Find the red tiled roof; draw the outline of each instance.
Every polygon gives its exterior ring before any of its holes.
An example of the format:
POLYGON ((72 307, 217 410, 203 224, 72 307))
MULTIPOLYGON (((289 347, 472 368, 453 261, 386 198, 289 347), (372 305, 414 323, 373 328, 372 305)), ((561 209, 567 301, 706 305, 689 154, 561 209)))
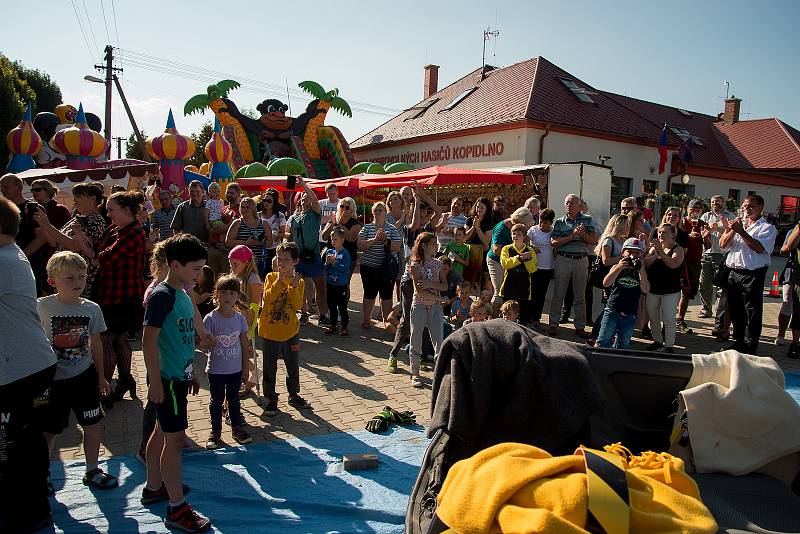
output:
MULTIPOLYGON (((612 134, 656 144, 664 124, 686 129, 702 142, 703 146, 692 146, 693 164, 753 170, 800 170, 800 132, 777 119, 741 121, 727 126, 715 116, 694 112, 682 113, 676 108, 595 89, 542 57, 538 57, 502 68, 490 70, 482 81, 477 69, 351 143, 352 148, 357 149, 424 136, 528 120, 556 124, 588 131, 612 134), (594 103, 581 102, 560 80, 567 79, 584 88, 594 103), (472 88, 477 89, 450 110, 444 109, 455 97, 472 88), (435 101, 426 111, 419 113, 429 101, 435 101)), ((670 145, 677 146, 681 139, 669 129, 670 145)))
POLYGON ((732 167, 755 169, 800 169, 800 132, 775 118, 736 122, 729 125, 721 123, 715 124, 720 145, 732 167))

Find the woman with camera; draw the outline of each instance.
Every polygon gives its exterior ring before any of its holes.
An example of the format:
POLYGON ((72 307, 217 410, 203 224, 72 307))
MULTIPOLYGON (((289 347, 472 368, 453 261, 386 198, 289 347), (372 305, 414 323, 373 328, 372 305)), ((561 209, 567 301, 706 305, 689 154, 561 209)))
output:
POLYGON ((676 227, 669 223, 663 223, 657 229, 657 239, 652 240, 652 245, 644 259, 648 279, 650 280, 650 290, 646 299, 646 306, 650 321, 650 328, 654 342, 647 348, 651 350, 657 350, 663 347, 665 352, 673 353, 676 331, 676 318, 677 306, 681 291, 681 276, 683 272, 684 248, 676 242, 676 227), (662 323, 664 327, 664 335, 662 336, 662 323))
POLYGON ((241 217, 233 221, 227 233, 225 244, 229 249, 239 245, 247 245, 253 253, 255 265, 259 267, 259 274, 263 279, 262 267, 265 248, 271 246, 273 239, 272 230, 259 216, 255 201, 251 198, 245 196, 241 201, 239 206, 241 217))

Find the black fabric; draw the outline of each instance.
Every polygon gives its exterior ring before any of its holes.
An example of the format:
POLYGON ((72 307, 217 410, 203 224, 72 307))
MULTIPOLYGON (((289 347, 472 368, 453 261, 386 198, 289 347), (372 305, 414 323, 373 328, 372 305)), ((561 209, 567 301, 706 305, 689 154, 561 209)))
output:
POLYGON ((49 399, 46 395, 56 371, 56 364, 48 368, 0 387, 0 436, 0 485, 3 489, 3 497, 0 501, 0 532, 26 532, 30 524, 50 515, 50 502, 47 496, 47 474, 49 467, 49 455, 46 440, 38 424, 40 407, 44 407, 49 399))
POLYGON ((681 291, 681 278, 685 270, 683 263, 679 266, 675 268, 669 268, 662 259, 656 258, 654 262, 646 269, 647 276, 650 283, 650 293, 660 295, 666 295, 676 293, 681 291))
POLYGON ((349 323, 349 314, 347 309, 348 299, 348 285, 338 285, 326 284, 326 299, 328 308, 330 315, 331 327, 336 327, 341 315, 341 320, 342 328, 347 328, 349 323))
POLYGON ((639 301, 641 294, 640 276, 638 270, 631 268, 624 268, 618 275, 608 292, 608 298, 606 306, 613 311, 629 315, 635 315, 638 313, 639 301))
POLYGON ((696 473, 691 475, 697 483, 703 503, 707 506, 717 521, 721 532, 787 533, 800 531, 800 498, 781 482, 773 477, 759 474, 750 474, 736 477, 720 474, 700 474, 696 473))
POLYGON ((188 395, 191 383, 189 380, 172 380, 161 377, 164 394, 163 402, 154 404, 158 423, 162 431, 166 433, 172 433, 184 431, 188 428, 188 395))
POLYGON ((759 339, 761 334, 763 314, 763 288, 767 267, 763 267, 755 270, 731 270, 728 279, 728 305, 730 310, 735 311, 731 315, 731 320, 733 324, 733 338, 737 341, 743 343, 745 347, 751 350, 750 354, 756 354, 759 339))
MULTIPOLYGON (((505 298, 517 300, 531 300, 531 276, 523 262, 521 262, 510 269, 504 269, 504 275, 499 294, 505 298)), ((509 250, 509 257, 515 257, 521 255, 513 245, 509 250)), ((535 253, 530 247, 526 245, 522 252, 530 252, 535 257, 535 253)))
POLYGON ((591 414, 600 409, 605 400, 584 356, 581 345, 543 336, 503 318, 465 325, 445 340, 435 370, 432 394, 432 414, 429 435, 440 429, 467 443, 474 453, 496 443, 512 441, 535 445, 553 454, 571 453, 576 445, 575 438, 585 426, 591 414))
POLYGON ((78 423, 82 427, 90 426, 98 423, 104 418, 105 414, 101 405, 98 375, 93 362, 85 371, 73 377, 62 380, 53 380, 50 389, 50 398, 42 424, 45 431, 52 434, 60 434, 70 426, 70 414, 74 413, 78 423))
POLYGON ((231 424, 234 428, 246 424, 243 415, 242 417, 240 400, 238 396, 239 391, 242 381, 242 371, 229 374, 209 374, 208 377, 211 400, 209 404, 209 409, 213 434, 217 436, 221 435, 222 425, 223 406, 226 399, 228 404, 228 412, 230 416, 231 424))
POLYGON ((546 296, 554 271, 553 269, 538 269, 531 275, 532 283, 532 299, 531 320, 534 322, 540 322, 546 296))

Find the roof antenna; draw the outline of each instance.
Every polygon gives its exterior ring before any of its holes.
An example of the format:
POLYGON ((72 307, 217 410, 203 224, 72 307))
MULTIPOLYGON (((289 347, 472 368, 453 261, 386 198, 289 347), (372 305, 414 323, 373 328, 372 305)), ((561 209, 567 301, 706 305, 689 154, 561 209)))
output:
POLYGON ((729 99, 729 89, 730 85, 729 81, 725 80, 723 83, 726 88, 726 94, 725 98, 726 100, 729 99))
POLYGON ((500 33, 499 30, 492 30, 489 25, 483 32, 483 46, 482 59, 481 80, 485 79, 486 71, 485 54, 486 42, 493 37, 498 37, 500 33))

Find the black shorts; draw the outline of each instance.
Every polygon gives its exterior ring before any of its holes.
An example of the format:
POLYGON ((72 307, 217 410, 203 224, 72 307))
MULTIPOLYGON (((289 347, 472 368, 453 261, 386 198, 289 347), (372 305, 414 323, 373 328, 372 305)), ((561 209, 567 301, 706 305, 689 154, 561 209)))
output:
POLYGON ((187 400, 191 381, 185 380, 171 380, 161 377, 161 381, 164 389, 164 401, 155 405, 157 420, 162 431, 168 433, 180 432, 188 429, 187 400))
POLYGON ((372 267, 361 264, 360 271, 363 287, 363 298, 373 300, 379 295, 382 300, 391 300, 394 286, 395 280, 388 280, 384 275, 382 267, 372 267))
POLYGON ((100 400, 98 376, 93 362, 88 369, 76 376, 62 380, 54 380, 51 385, 49 393, 49 402, 44 408, 43 431, 52 434, 59 434, 69 427, 70 413, 74 412, 77 420, 81 427, 91 426, 101 421, 105 416, 100 400))

